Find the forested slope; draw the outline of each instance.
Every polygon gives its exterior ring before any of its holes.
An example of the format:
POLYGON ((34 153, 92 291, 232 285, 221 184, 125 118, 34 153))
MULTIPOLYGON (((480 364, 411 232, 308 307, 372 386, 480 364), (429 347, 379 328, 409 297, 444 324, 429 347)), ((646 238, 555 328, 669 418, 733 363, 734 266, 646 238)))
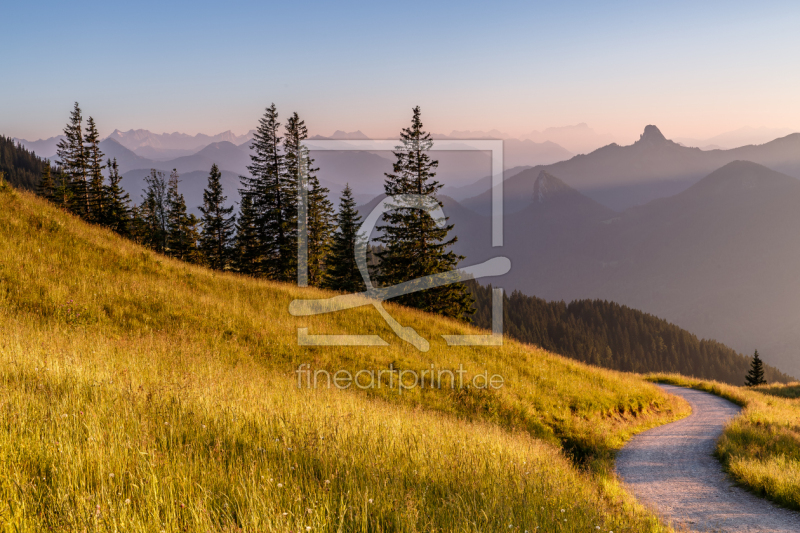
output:
MULTIPOLYGON (((584 362, 617 370, 640 372, 671 372, 738 385, 743 384, 751 359, 716 341, 702 339, 658 317, 612 302, 601 300, 578 300, 567 304, 563 302, 550 302, 515 291, 504 297, 504 325, 506 333, 517 340, 535 345, 584 362)), ((476 297, 476 313, 473 319, 477 326, 491 328, 491 288, 472 283, 471 288, 476 297)), ((765 377, 768 382, 788 382, 793 379, 772 366, 765 365, 765 377)))

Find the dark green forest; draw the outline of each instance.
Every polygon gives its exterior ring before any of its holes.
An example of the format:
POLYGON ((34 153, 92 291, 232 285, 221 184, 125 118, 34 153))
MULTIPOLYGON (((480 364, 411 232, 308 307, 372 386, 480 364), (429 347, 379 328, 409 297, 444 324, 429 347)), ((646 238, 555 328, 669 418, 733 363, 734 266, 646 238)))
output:
MULTIPOLYGON (((550 302, 515 291, 510 296, 504 295, 503 316, 505 333, 519 341, 540 346, 545 349, 583 362, 616 370, 638 372, 677 372, 687 376, 716 380, 735 385, 743 385, 753 358, 744 356, 718 341, 701 339, 687 331, 655 316, 612 302, 601 300, 578 300, 567 304, 562 301, 550 302)), ((480 327, 491 329, 492 287, 470 282, 469 286, 476 300, 476 312, 472 320, 480 327)), ((769 382, 790 382, 791 377, 768 365, 764 365, 765 379, 769 382)))
POLYGON ((5 173, 5 180, 17 188, 29 190, 34 190, 39 182, 46 164, 43 160, 38 157, 32 152, 17 144, 10 138, 0 135, 0 172, 5 173))

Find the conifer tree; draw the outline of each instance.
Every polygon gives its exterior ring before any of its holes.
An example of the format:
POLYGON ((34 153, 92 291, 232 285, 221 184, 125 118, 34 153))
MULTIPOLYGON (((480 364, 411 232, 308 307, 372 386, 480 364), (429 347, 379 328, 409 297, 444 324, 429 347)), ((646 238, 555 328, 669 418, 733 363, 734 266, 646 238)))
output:
POLYGON ((65 138, 58 142, 57 149, 58 164, 63 173, 63 179, 69 190, 69 195, 65 194, 65 198, 71 211, 85 218, 89 215, 89 193, 86 168, 86 151, 84 145, 82 126, 82 113, 78 103, 76 102, 70 116, 70 120, 64 130, 65 138))
MULTIPOLYGON (((333 229, 333 206, 327 196, 330 190, 322 187, 316 174, 318 169, 313 168, 313 159, 309 159, 309 151, 302 143, 308 136, 307 128, 296 112, 287 120, 284 146, 285 160, 285 176, 283 183, 288 206, 285 220, 296 228, 299 214, 299 201, 298 192, 301 179, 306 195, 306 208, 305 217, 306 229, 305 242, 307 246, 307 261, 308 285, 319 286, 322 282, 325 260, 330 244, 329 240, 333 229)), ((297 258, 297 248, 298 236, 295 228, 284 255, 297 258)), ((283 267, 293 274, 297 268, 296 261, 288 262, 283 267)))
POLYGON ((765 384, 763 363, 760 358, 758 351, 756 349, 751 363, 751 367, 747 375, 745 384, 748 386, 755 386, 765 384))
POLYGON ((316 175, 312 173, 308 176, 307 193, 307 244, 308 252, 307 261, 309 285, 317 287, 321 286, 328 263, 327 259, 331 246, 331 238, 335 228, 334 219, 335 215, 332 202, 328 198, 329 190, 321 185, 316 175))
POLYGON ((285 173, 285 159, 280 147, 281 138, 278 134, 280 126, 276 107, 273 103, 261 118, 252 143, 251 165, 248 167, 251 177, 241 176, 242 184, 241 195, 250 197, 255 217, 258 239, 258 259, 255 273, 277 279, 289 279, 289 274, 284 267, 289 259, 280 257, 281 250, 286 249, 289 236, 285 233, 291 230, 284 219, 287 212, 285 193, 285 189, 282 185, 282 179, 285 173))
POLYGON ((44 198, 52 202, 56 200, 56 185, 52 175, 52 169, 49 160, 45 159, 41 178, 37 188, 37 193, 44 198))
POLYGON ((189 214, 186 218, 183 230, 185 241, 188 245, 184 250, 182 259, 186 261, 198 264, 204 264, 205 260, 203 255, 198 246, 201 236, 201 220, 193 214, 189 214))
POLYGON ((366 289, 364 282, 356 263, 355 252, 357 244, 363 245, 367 244, 360 241, 358 233, 361 219, 357 211, 351 188, 347 184, 340 199, 339 208, 337 217, 338 227, 333 234, 330 252, 326 261, 327 269, 322 281, 322 287, 349 293, 361 292, 366 289))
POLYGON ((99 147, 99 135, 93 117, 88 117, 85 133, 85 154, 87 186, 88 190, 87 207, 87 215, 89 220, 102 224, 108 224, 104 217, 107 209, 106 188, 102 171, 105 167, 102 162, 104 155, 99 147))
MULTIPOLYGON (((386 245, 386 250, 380 253, 380 272, 377 279, 384 287, 430 275, 454 270, 463 258, 448 250, 456 241, 456 237, 448 238, 448 234, 453 228, 453 224, 446 224, 442 227, 437 226, 436 221, 424 210, 398 206, 383 215, 384 225, 377 228, 383 233, 378 240, 386 245)), ((412 126, 402 129, 401 138, 403 144, 394 154, 396 158, 392 173, 386 173, 385 190, 387 196, 407 194, 426 195, 441 204, 435 194, 444 186, 434 179, 438 161, 432 160, 428 153, 433 144, 429 133, 423 130, 420 108, 413 108, 412 126)), ((398 302, 411 307, 455 318, 468 318, 472 313, 472 297, 464 283, 454 283, 444 286, 423 290, 396 298, 398 302)))
POLYGON ((191 260, 196 256, 197 240, 197 227, 198 221, 194 214, 190 217, 187 213, 184 196, 179 191, 179 185, 180 181, 178 173, 174 168, 169 177, 167 188, 167 199, 166 222, 167 242, 166 251, 171 256, 183 260, 191 260))
POLYGON ((109 170, 109 184, 106 191, 106 195, 107 201, 105 207, 105 211, 103 216, 108 227, 119 234, 125 237, 132 237, 130 225, 131 217, 130 199, 128 193, 124 191, 121 185, 121 178, 116 158, 113 161, 108 159, 107 166, 109 170))
POLYGON ((202 231, 200 241, 200 248, 209 267, 222 271, 228 267, 230 256, 230 246, 235 224, 235 217, 231 215, 234 207, 225 207, 226 198, 223 194, 223 190, 220 180, 221 174, 216 164, 212 164, 207 187, 204 191, 203 196, 204 205, 199 208, 202 214, 202 231))
POLYGON ((165 252, 167 248, 168 238, 167 216, 168 208, 167 182, 162 172, 152 169, 150 174, 145 177, 146 186, 143 197, 143 201, 136 212, 138 224, 141 228, 141 242, 160 252, 165 252))
POLYGON ((284 163, 277 190, 279 195, 280 217, 276 238, 277 250, 279 255, 278 272, 277 278, 286 281, 297 280, 298 234, 298 184, 302 174, 307 186, 309 177, 313 173, 307 153, 301 143, 309 136, 304 122, 296 112, 287 121, 285 128, 285 134, 283 147, 284 157, 284 163))
POLYGON ((142 204, 132 206, 130 212, 130 218, 128 226, 129 237, 136 242, 143 245, 149 245, 149 241, 150 233, 149 228, 145 219, 145 204, 143 201, 142 204))
POLYGON ((251 195, 243 195, 241 199, 240 212, 236 224, 236 234, 234 247, 233 262, 234 268, 239 272, 250 275, 256 275, 259 271, 260 246, 258 234, 257 216, 251 195))
POLYGON ((72 195, 69 175, 64 171, 62 167, 58 166, 54 169, 55 173, 55 189, 53 202, 58 205, 67 209, 71 202, 72 195))

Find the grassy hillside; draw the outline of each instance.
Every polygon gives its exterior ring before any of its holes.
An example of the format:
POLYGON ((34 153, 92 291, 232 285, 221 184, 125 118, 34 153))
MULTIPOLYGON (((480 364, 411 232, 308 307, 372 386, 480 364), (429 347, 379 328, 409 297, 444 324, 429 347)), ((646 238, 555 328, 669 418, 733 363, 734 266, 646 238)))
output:
POLYGON ((729 424, 717 445, 717 454, 728 471, 737 482, 755 492, 791 509, 800 510, 800 407, 800 387, 799 383, 766 385, 751 388, 731 386, 715 382, 695 380, 676 375, 655 375, 648 376, 654 381, 694 388, 719 395, 743 407, 742 414, 729 424))
POLYGON ((431 340, 431 351, 422 353, 396 339, 377 313, 365 308, 310 318, 294 318, 286 312, 291 299, 324 296, 325 292, 219 273, 167 259, 74 218, 30 194, 6 187, 0 193, 0 428, 0 522, 7 531, 535 531, 668 531, 622 492, 611 474, 612 453, 633 433, 685 414, 687 406, 636 376, 598 369, 511 341, 501 348, 448 348, 439 335, 476 332, 467 325, 388 305, 390 313, 431 340), (399 394, 397 388, 346 391, 298 388, 294 371, 300 363, 327 370, 456 368, 462 363, 469 377, 485 370, 504 376, 506 385, 500 390, 415 388, 399 394), (390 342, 388 347, 300 347, 296 341, 296 327, 308 327, 311 333, 377 333, 390 342))

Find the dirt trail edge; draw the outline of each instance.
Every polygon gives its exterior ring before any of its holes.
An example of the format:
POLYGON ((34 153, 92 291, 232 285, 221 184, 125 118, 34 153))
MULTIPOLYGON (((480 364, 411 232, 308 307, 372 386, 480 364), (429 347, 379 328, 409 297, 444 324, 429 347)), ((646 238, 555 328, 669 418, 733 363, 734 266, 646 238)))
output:
POLYGON ((716 443, 728 421, 739 413, 740 408, 727 400, 705 392, 667 385, 658 385, 666 392, 683 397, 692 406, 692 414, 686 418, 642 433, 634 437, 617 455, 616 468, 626 487, 639 501, 651 508, 677 528, 686 528, 690 531, 800 533, 800 513, 783 509, 736 486, 723 471, 721 465, 713 455, 716 443))

